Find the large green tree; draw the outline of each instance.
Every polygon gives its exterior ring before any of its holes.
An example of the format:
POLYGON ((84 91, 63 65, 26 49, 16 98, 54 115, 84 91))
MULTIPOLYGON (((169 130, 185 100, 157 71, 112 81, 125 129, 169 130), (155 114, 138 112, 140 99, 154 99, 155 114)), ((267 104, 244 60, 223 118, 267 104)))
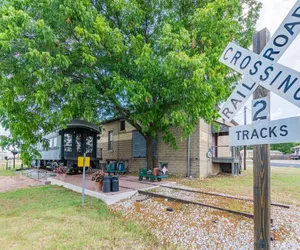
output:
POLYGON ((227 97, 234 81, 239 77, 219 62, 219 57, 229 41, 234 40, 245 48, 250 45, 260 6, 257 0, 60 0, 3 0, 0 4, 0 117, 2 125, 10 131, 14 140, 22 142, 22 149, 29 156, 36 153, 33 145, 42 140, 42 136, 52 130, 65 125, 67 121, 74 117, 78 117, 93 121, 119 116, 124 118, 136 128, 146 139, 148 167, 152 167, 152 142, 161 132, 165 141, 176 148, 176 141, 170 130, 171 125, 180 128, 183 138, 191 133, 199 117, 210 123, 217 117, 216 105, 227 97))

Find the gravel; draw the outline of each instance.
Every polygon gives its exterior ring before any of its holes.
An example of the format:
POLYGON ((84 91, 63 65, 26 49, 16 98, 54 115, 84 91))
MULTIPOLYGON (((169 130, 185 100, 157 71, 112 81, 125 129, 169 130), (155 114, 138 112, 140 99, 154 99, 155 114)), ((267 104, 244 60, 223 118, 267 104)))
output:
POLYGON ((56 174, 52 172, 46 171, 48 170, 44 170, 28 169, 30 170, 25 170, 21 173, 24 175, 30 178, 37 180, 45 180, 49 177, 54 177, 58 174, 56 174))
MULTIPOLYGON (((200 206, 173 202, 159 198, 141 199, 141 195, 137 195, 129 199, 125 200, 112 206, 112 210, 121 212, 125 218, 132 219, 149 228, 155 236, 161 240, 162 248, 173 249, 226 249, 235 249, 239 250, 248 249, 253 249, 253 220, 240 216, 200 206), (167 211, 167 208, 173 208, 173 212, 167 211)), ((272 249, 282 249, 296 250, 300 249, 300 209, 296 207, 288 209, 276 207, 272 207, 271 216, 274 221, 273 231, 275 235, 275 241, 272 242, 272 249)), ((196 199, 206 203, 215 205, 220 204, 220 198, 213 196, 207 196, 181 191, 176 191, 164 188, 155 188, 154 192, 190 200, 196 199)), ((251 202, 235 201, 247 204, 241 206, 241 210, 246 209, 247 210, 253 206, 251 202)), ((230 207, 230 198, 221 199, 222 208, 228 203, 228 207, 230 207)))

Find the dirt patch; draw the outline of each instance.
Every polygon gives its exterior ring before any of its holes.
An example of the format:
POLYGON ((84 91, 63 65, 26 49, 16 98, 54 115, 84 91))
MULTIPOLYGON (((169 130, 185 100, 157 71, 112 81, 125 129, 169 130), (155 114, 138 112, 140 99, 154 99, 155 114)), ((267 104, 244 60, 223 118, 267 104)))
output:
POLYGON ((0 176, 0 192, 3 192, 11 190, 23 188, 27 187, 31 185, 42 185, 40 182, 29 178, 21 175, 16 175, 18 176, 0 176))

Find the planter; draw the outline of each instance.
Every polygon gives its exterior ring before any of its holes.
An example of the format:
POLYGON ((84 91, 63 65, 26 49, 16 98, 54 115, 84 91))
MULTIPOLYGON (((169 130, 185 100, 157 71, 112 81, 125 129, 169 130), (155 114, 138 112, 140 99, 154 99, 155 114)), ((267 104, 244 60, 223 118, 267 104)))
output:
POLYGON ((103 180, 99 182, 94 181, 94 187, 95 191, 102 191, 103 185, 103 180))
POLYGON ((66 177, 66 173, 62 174, 59 174, 59 179, 62 181, 64 181, 66 177))

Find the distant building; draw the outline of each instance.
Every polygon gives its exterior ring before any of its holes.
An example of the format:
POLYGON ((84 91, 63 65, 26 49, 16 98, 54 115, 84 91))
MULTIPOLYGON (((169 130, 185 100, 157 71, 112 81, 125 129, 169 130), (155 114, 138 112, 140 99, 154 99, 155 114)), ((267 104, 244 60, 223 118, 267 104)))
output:
POLYGON ((0 147, 0 160, 4 160, 6 156, 7 157, 10 159, 14 158, 13 157, 13 155, 10 151, 6 150, 2 150, 0 147))
MULTIPOLYGON (((270 153, 270 157, 273 158, 279 157, 284 155, 281 151, 275 150, 271 150, 270 153)), ((246 150, 246 158, 249 159, 253 159, 253 150, 246 150)), ((242 156, 243 154, 243 149, 241 152, 242 156)))
POLYGON ((294 155, 300 155, 300 145, 297 146, 292 148, 291 150, 292 150, 294 155))

